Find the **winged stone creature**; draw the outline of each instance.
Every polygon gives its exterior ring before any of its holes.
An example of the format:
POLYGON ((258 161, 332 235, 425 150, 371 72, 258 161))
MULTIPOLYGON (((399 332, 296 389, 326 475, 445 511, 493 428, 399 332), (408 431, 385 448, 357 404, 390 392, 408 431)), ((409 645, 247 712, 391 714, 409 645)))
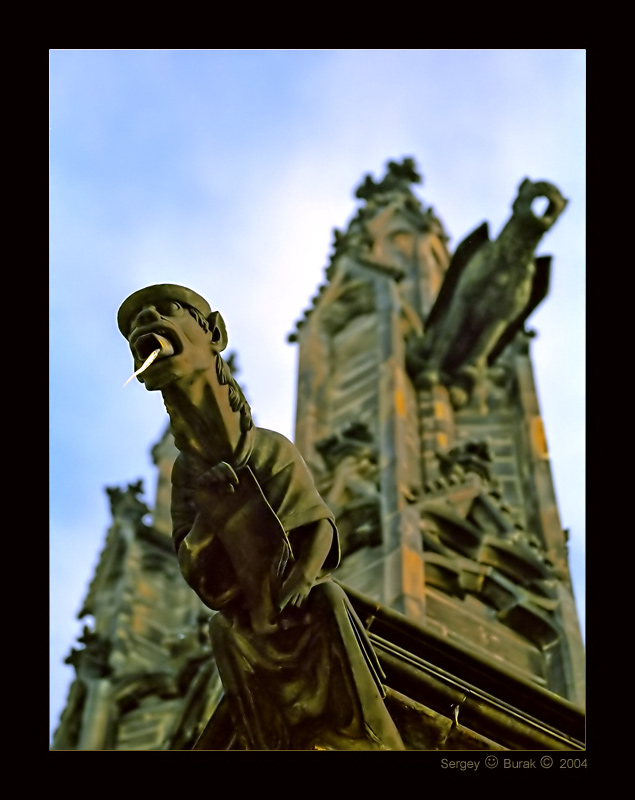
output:
POLYGON ((555 185, 545 181, 533 182, 526 177, 521 183, 512 208, 513 213, 496 240, 490 241, 488 223, 484 223, 463 240, 456 250, 435 304, 428 317, 424 336, 411 347, 410 362, 417 374, 416 383, 425 386, 440 382, 448 385, 455 407, 465 404, 477 379, 512 339, 529 315, 547 294, 551 257, 534 257, 535 250, 542 237, 553 226, 568 202, 555 185), (538 198, 545 198, 546 207, 543 213, 537 213, 538 198))

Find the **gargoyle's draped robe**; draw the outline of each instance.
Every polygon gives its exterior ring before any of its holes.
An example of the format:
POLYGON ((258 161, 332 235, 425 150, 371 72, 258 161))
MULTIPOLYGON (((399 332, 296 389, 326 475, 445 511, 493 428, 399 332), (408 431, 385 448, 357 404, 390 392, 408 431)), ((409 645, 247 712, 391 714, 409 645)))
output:
MULTIPOLYGON (((203 602, 220 612, 213 617, 210 626, 213 647, 236 734, 244 749, 404 749, 399 736, 383 702, 382 671, 365 631, 343 590, 328 577, 339 561, 339 541, 332 513, 319 495, 308 468, 294 445, 280 434, 255 427, 249 432, 232 465, 240 477, 240 468, 249 467, 269 505, 282 525, 292 554, 280 572, 270 571, 280 587, 293 563, 293 552, 301 546, 307 525, 328 519, 333 527, 333 542, 318 581, 301 607, 287 606, 278 616, 278 629, 273 633, 258 635, 250 627, 239 576, 218 535, 207 546, 205 565, 207 590, 203 602)), ((198 477, 211 466, 198 457, 183 450, 178 457, 173 470, 172 512, 174 541, 177 552, 193 526, 198 513, 194 500, 198 477)))

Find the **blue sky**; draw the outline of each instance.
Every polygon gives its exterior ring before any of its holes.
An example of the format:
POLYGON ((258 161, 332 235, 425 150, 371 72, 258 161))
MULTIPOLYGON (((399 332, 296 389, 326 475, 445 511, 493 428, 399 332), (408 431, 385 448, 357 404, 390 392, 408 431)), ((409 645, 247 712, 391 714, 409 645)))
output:
POLYGON ((106 487, 144 479, 147 501, 152 505, 155 477, 149 450, 164 430, 166 419, 161 397, 134 382, 121 389, 132 370, 130 353, 116 326, 116 311, 127 294, 150 283, 175 282, 192 286, 222 312, 229 330, 229 350, 238 351, 240 377, 259 425, 293 436, 297 350, 285 340, 323 278, 335 227, 344 229, 359 204, 352 193, 367 172, 381 178, 387 161, 413 155, 425 179, 416 194, 433 207, 449 232, 451 250, 484 219, 495 237, 505 222, 522 178, 552 180, 571 202, 537 252, 553 255, 551 292, 527 324, 537 332, 532 353, 563 527, 570 529, 570 553, 578 611, 584 620, 585 470, 585 50, 52 50, 50 56, 50 216, 51 728, 56 726, 74 670, 62 663, 82 628, 76 618, 110 523, 106 487))

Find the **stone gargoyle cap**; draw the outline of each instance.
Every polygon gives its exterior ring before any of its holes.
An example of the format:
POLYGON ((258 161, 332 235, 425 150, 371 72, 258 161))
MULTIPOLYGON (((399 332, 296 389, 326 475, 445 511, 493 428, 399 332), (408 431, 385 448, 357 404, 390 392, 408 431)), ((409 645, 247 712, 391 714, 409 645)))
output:
POLYGON ((124 337, 128 338, 132 321, 146 303, 161 300, 174 300, 194 307, 209 320, 212 314, 212 310, 206 300, 191 289, 180 285, 170 284, 158 284, 143 288, 133 293, 122 303, 117 316, 118 326, 124 337))

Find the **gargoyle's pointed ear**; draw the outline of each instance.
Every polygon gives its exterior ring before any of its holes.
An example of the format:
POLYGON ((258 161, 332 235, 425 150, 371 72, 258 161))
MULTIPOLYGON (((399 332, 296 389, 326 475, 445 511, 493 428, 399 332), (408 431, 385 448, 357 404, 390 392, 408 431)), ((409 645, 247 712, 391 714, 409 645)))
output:
POLYGON ((227 333, 224 321, 219 311, 213 311, 207 318, 212 336, 212 347, 215 352, 221 352, 226 348, 228 341, 227 333))

